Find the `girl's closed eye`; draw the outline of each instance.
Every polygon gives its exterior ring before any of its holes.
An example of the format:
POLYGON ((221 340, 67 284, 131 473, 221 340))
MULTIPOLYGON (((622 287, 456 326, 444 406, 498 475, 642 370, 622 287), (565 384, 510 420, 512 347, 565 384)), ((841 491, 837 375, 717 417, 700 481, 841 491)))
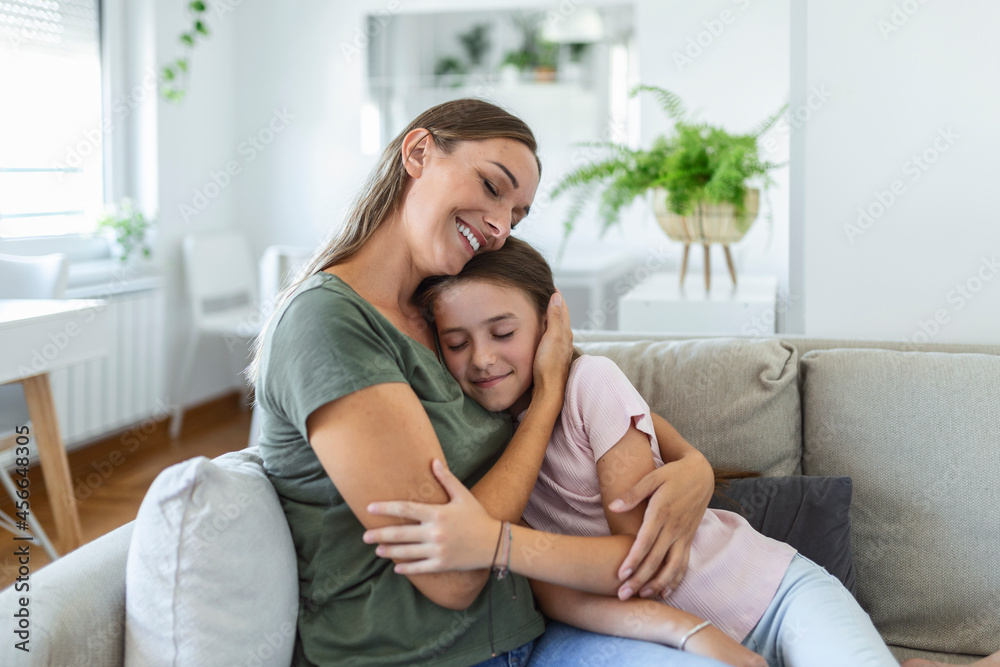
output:
POLYGON ((496 187, 489 180, 484 178, 483 180, 484 186, 488 192, 492 197, 497 197, 499 193, 496 187))
POLYGON ((494 337, 498 339, 505 340, 510 339, 514 334, 516 330, 513 330, 508 333, 504 334, 494 334, 494 337))

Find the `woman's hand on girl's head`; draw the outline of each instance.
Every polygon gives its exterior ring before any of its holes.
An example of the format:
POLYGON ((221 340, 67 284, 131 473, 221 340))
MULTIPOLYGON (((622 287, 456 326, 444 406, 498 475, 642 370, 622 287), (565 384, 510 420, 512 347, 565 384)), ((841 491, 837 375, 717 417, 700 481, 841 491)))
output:
POLYGON ((400 574, 418 574, 490 568, 502 522, 491 517, 463 483, 449 471, 439 459, 432 461, 432 472, 445 489, 450 499, 446 504, 431 504, 407 501, 391 501, 372 503, 366 509, 372 514, 401 518, 419 522, 411 525, 389 526, 366 531, 363 538, 366 543, 378 543, 376 555, 397 560, 394 570, 400 574))
POLYGON ((573 337, 568 310, 560 293, 557 289, 550 299, 546 315, 546 328, 539 343, 535 356, 533 370, 534 387, 533 400, 540 397, 551 398, 561 407, 573 352, 573 337))

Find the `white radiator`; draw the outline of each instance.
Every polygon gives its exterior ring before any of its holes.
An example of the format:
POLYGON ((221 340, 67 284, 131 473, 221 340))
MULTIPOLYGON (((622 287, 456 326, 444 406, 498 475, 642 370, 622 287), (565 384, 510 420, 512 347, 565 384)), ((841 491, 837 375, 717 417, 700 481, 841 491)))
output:
POLYGON ((156 280, 153 288, 107 294, 78 289, 68 291, 67 296, 73 298, 106 298, 110 327, 108 356, 51 372, 50 380, 61 433, 68 449, 74 449, 88 442, 138 423, 150 417, 164 416, 168 411, 164 366, 165 325, 163 292, 156 280))

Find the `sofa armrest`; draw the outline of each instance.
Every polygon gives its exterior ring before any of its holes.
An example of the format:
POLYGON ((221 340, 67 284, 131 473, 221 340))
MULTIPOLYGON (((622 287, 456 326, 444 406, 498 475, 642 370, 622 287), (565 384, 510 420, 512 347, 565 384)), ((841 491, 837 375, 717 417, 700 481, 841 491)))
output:
POLYGON ((5 640, 0 645, 0 665, 122 665, 124 656, 125 586, 125 568, 133 527, 131 522, 83 546, 30 575, 30 592, 16 592, 12 586, 0 593, 0 609, 5 610, 1 633, 5 640), (12 614, 21 607, 18 600, 27 596, 30 624, 29 654, 15 648, 17 619, 12 614))

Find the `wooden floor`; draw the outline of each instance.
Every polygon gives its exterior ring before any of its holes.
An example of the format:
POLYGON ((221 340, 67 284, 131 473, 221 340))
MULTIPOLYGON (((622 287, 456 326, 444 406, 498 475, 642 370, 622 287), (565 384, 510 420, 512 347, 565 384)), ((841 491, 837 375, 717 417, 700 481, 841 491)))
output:
MULTIPOLYGON (((246 447, 250 428, 250 412, 239 410, 238 395, 234 394, 194 408, 186 413, 182 435, 174 442, 167 436, 168 420, 144 422, 121 434, 70 453, 69 460, 74 491, 80 512, 84 542, 89 542, 134 519, 145 493, 159 472, 173 464, 201 455, 210 458, 246 447)), ((54 533, 51 510, 42 482, 42 472, 36 467, 28 471, 31 482, 31 510, 52 538, 54 533)), ((8 530, 0 530, 0 590, 10 585, 17 575, 13 536, 8 530)), ((50 560, 41 545, 35 542, 31 550, 31 573, 35 573, 50 560)), ((0 487, 0 509, 13 515, 13 505, 0 487)))

